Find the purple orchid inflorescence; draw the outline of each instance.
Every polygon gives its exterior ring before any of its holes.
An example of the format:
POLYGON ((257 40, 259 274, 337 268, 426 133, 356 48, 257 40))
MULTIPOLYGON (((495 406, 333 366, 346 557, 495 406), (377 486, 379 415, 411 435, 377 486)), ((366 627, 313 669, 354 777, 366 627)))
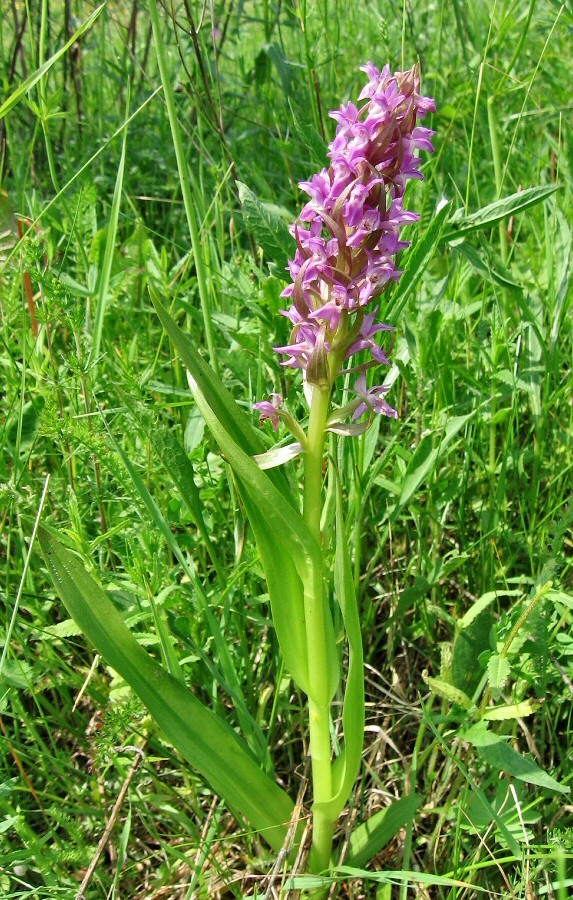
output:
MULTIPOLYGON (((366 388, 365 370, 376 363, 388 364, 387 357, 374 337, 392 326, 374 322, 378 308, 372 305, 389 283, 398 281, 402 273, 396 266, 396 254, 410 245, 399 238, 401 227, 418 219, 419 215, 403 209, 404 186, 409 178, 423 179, 416 150, 432 151, 432 130, 417 125, 417 121, 436 108, 432 99, 420 95, 420 78, 417 64, 411 70, 392 74, 387 64, 381 71, 370 62, 361 67, 369 79, 358 98, 367 102, 358 106, 351 102, 330 113, 337 123, 336 134, 329 148, 330 167, 299 185, 310 196, 291 230, 298 248, 288 266, 293 281, 281 294, 293 301, 288 310, 280 310, 293 324, 289 345, 274 349, 287 357, 283 365, 302 369, 306 383, 327 388, 343 370, 343 363, 359 351, 368 351, 373 360, 353 369, 360 374, 353 388, 357 398, 354 419, 369 409, 395 418, 397 414, 383 397, 386 386, 366 388)), ((263 419, 270 418, 275 426, 277 411, 276 401, 271 411, 256 403, 263 419)))

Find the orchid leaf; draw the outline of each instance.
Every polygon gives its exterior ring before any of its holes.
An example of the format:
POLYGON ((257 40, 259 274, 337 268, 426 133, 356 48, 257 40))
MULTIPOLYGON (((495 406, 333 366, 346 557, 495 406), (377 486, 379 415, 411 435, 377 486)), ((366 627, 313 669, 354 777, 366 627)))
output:
POLYGON ((190 692, 187 687, 174 678, 143 649, 128 628, 108 595, 87 572, 81 562, 50 533, 40 526, 38 533, 42 552, 51 578, 68 612, 77 623, 88 640, 112 668, 119 673, 138 695, 169 741, 225 801, 235 816, 243 816, 265 839, 276 852, 283 846, 294 806, 287 794, 262 770, 247 746, 225 720, 216 715, 190 692))
POLYGON ((363 652, 359 614, 343 512, 342 491, 338 476, 336 476, 336 543, 334 577, 335 591, 342 613, 348 645, 348 666, 342 716, 344 735, 343 749, 333 766, 334 795, 328 803, 320 804, 321 811, 334 820, 338 817, 346 803, 360 769, 364 736, 365 710, 363 652))
MULTIPOLYGON (((254 429, 244 411, 236 402, 230 393, 208 364, 204 361, 169 313, 157 298, 151 292, 151 299, 161 322, 202 397, 226 433, 241 449, 250 456, 261 454, 268 450, 259 431, 254 429)), ((283 470, 279 467, 273 470, 270 476, 272 482, 289 502, 294 505, 291 491, 283 470)))
MULTIPOLYGON (((189 383, 196 403, 222 453, 234 471, 238 487, 256 538, 269 588, 269 594, 275 629, 287 668, 296 683, 309 695, 308 660, 304 605, 304 585, 312 583, 315 595, 322 587, 322 555, 319 545, 309 531, 294 503, 284 471, 279 467, 263 472, 251 457, 263 452, 260 435, 251 427, 244 413, 158 300, 154 299, 156 310, 189 373, 189 383)), ((313 698, 318 703, 328 703, 332 698, 339 684, 339 660, 331 617, 327 613, 325 628, 326 632, 328 697, 313 698)))
MULTIPOLYGON (((312 583, 315 597, 322 588, 322 555, 319 545, 310 533, 299 512, 292 508, 273 484, 266 472, 232 440, 214 414, 197 385, 190 376, 189 381, 195 400, 203 415, 210 430, 234 472, 238 482, 238 487, 256 538, 268 584, 274 624, 285 662, 294 680, 308 695, 312 697, 308 675, 308 659, 304 603, 304 586, 312 583), (288 570, 290 576, 286 580, 284 575, 288 570)), ((332 700, 339 683, 339 666, 335 635, 331 617, 328 609, 325 615, 325 635, 328 696, 312 698, 318 703, 325 704, 332 700)))

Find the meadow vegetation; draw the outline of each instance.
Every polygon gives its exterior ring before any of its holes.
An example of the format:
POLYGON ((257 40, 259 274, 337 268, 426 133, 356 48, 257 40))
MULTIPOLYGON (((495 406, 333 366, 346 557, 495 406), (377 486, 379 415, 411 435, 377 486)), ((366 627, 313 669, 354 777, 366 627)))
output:
MULTIPOLYGON (((0 896, 74 899, 81 886, 86 898, 279 897, 313 885, 301 875, 304 861, 278 857, 244 821, 237 821, 155 727, 136 696, 94 651, 57 597, 34 536, 37 518, 61 536, 112 599, 140 643, 169 669, 176 664, 196 695, 245 734, 256 757, 308 815, 307 714, 278 651, 259 555, 233 478, 190 394, 184 369, 152 305, 150 293, 161 300, 258 426, 252 403, 276 389, 304 417, 299 374, 282 367, 271 347, 288 344, 289 323, 278 314, 294 244, 283 231, 306 199, 297 184, 322 168, 335 125, 327 112, 359 94, 364 81, 358 67, 369 60, 401 71, 420 61, 423 92, 436 100, 434 154, 423 156, 424 182, 410 182, 407 202, 422 218, 406 230, 413 246, 399 259, 405 278, 380 298, 380 319, 394 325, 389 397, 399 419, 383 419, 356 440, 330 440, 341 477, 364 643, 367 706, 363 767, 336 834, 343 852, 357 823, 394 804, 379 826, 376 856, 353 849, 352 865, 333 873, 332 896, 389 898, 569 897, 573 888, 571 716, 573 694, 571 268, 573 189, 572 104, 568 70, 573 27, 573 7, 548 0, 411 0, 407 2, 172 2, 158 9, 181 141, 175 147, 146 3, 14 2, 0 10, 0 400, 0 565, 4 629, 0 662, 0 896)), ((328 540, 334 522, 327 506, 323 524, 328 540)), ((296 492, 298 462, 287 471, 296 492)))

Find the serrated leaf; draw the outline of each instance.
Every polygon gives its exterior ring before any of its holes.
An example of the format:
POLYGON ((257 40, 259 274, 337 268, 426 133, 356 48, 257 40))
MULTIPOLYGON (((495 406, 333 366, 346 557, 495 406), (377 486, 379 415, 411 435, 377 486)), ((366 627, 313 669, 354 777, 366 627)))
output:
POLYGON ((239 198, 246 227, 253 235, 268 260, 273 262, 280 268, 285 268, 289 257, 293 256, 297 246, 290 233, 284 217, 279 208, 271 204, 260 201, 252 191, 243 183, 237 182, 239 198))
POLYGON ((445 681, 431 677, 424 673, 422 675, 424 681, 433 693, 451 703, 458 704, 468 711, 474 709, 475 706, 471 699, 462 691, 445 681))
POLYGON ((82 634, 81 630, 73 619, 70 618, 63 621, 45 628, 43 633, 54 637, 63 638, 77 636, 82 634))
POLYGON ((506 657, 496 653, 491 656, 487 665, 487 670, 488 680, 491 688, 496 691, 501 691, 510 675, 511 669, 510 663, 506 657))
POLYGON ((527 700, 514 704, 500 705, 500 706, 488 708, 484 714, 483 719, 490 721, 498 721, 526 717, 536 712, 541 705, 541 701, 527 700))
POLYGON ((276 852, 283 846, 294 805, 287 794, 267 775, 262 771, 248 748, 226 721, 216 715, 202 703, 180 682, 174 678, 143 649, 129 630, 107 594, 91 577, 76 557, 62 546, 50 533, 40 526, 38 536, 43 555, 51 578, 67 610, 103 659, 131 685, 168 739, 190 764, 200 772, 236 815, 244 816, 264 837, 276 852))

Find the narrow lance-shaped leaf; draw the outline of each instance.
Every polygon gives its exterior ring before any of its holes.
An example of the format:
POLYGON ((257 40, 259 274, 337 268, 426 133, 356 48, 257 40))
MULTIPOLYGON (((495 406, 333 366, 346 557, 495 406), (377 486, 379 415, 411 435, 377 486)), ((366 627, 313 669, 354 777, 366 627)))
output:
MULTIPOLYGON (((179 355, 204 399, 223 428, 244 452, 250 456, 264 453, 267 449, 259 432, 254 429, 244 412, 218 377, 195 349, 188 338, 181 330, 172 317, 154 294, 150 292, 152 301, 161 322, 179 355)), ((278 467, 270 472, 269 477, 272 482, 293 506, 294 501, 284 471, 278 467)))
POLYGON ((157 529, 162 535, 191 583, 201 612, 204 616, 213 639, 224 677, 221 683, 231 696, 235 705, 243 733, 255 748, 260 759, 268 758, 268 748, 262 731, 249 712, 230 652, 202 585, 193 568, 186 558, 159 508, 136 469, 110 432, 109 438, 128 472, 136 490, 157 529))
MULTIPOLYGON (((303 585, 314 578, 316 590, 322 590, 322 558, 320 549, 293 503, 287 480, 279 468, 263 472, 251 457, 260 451, 260 437, 251 427, 243 412, 156 298, 154 304, 162 322, 189 372, 189 383, 196 403, 222 452, 234 471, 243 500, 254 530, 268 583, 275 628, 288 670, 297 684, 308 694, 309 690, 303 585)), ((332 621, 328 614, 326 621, 326 634, 329 698, 315 698, 318 702, 329 702, 337 688, 339 680, 339 663, 332 621)))
POLYGON ((328 803, 320 804, 321 811, 333 820, 337 818, 344 807, 360 769, 364 738, 365 710, 363 653, 360 620, 344 520, 341 484, 336 474, 336 545, 334 579, 336 595, 341 608, 348 645, 348 667, 342 717, 344 736, 344 747, 333 768, 334 795, 328 803))
POLYGON ((448 242, 453 241, 472 231, 492 226, 503 219, 522 211, 546 199, 558 189, 556 185, 533 187, 498 200, 467 216, 461 216, 458 211, 449 222, 450 228, 441 235, 441 242, 448 242))
POLYGON ((365 865, 388 844, 391 839, 404 827, 413 820, 415 813, 423 798, 421 795, 413 793, 396 800, 388 807, 377 812, 366 821, 354 828, 350 837, 348 851, 345 861, 345 865, 353 867, 365 865))
POLYGON ((34 72, 26 78, 4 102, 0 107, 0 120, 35 86, 67 50, 74 45, 83 34, 94 24, 106 5, 106 3, 102 3, 94 10, 86 20, 74 33, 64 45, 34 72))
POLYGON ((401 278, 399 287, 393 294, 389 305, 384 312, 384 318, 392 321, 396 321, 412 295, 429 264, 441 239, 451 208, 451 201, 442 206, 436 213, 426 230, 408 254, 406 268, 401 278))
POLYGON ((46 529, 40 528, 38 532, 41 547, 49 573, 68 612, 80 627, 87 638, 108 664, 120 674, 139 696, 167 738, 186 760, 204 776, 216 793, 223 798, 235 815, 244 816, 276 852, 283 846, 294 805, 289 797, 259 766, 247 747, 225 720, 217 716, 155 661, 139 644, 126 625, 105 591, 98 586, 75 556, 66 549, 46 529))
MULTIPOLYGON (((256 537, 269 586, 275 628, 288 669, 296 682, 310 697, 307 663, 304 599, 304 585, 312 581, 314 593, 322 590, 322 561, 320 548, 310 533, 300 514, 289 505, 270 480, 267 472, 261 470, 253 459, 242 451, 222 427, 191 377, 189 381, 195 400, 219 446, 235 473, 243 500, 256 537), (290 571, 292 576, 293 566, 299 580, 295 593, 286 592, 282 586, 282 571, 290 571), (304 657, 298 655, 304 647, 304 657)), ((314 698, 316 702, 327 703, 332 699, 339 683, 339 662, 332 620, 329 611, 325 615, 326 664, 328 672, 328 697, 314 698)), ((290 587, 294 589, 294 580, 289 577, 290 587)))

